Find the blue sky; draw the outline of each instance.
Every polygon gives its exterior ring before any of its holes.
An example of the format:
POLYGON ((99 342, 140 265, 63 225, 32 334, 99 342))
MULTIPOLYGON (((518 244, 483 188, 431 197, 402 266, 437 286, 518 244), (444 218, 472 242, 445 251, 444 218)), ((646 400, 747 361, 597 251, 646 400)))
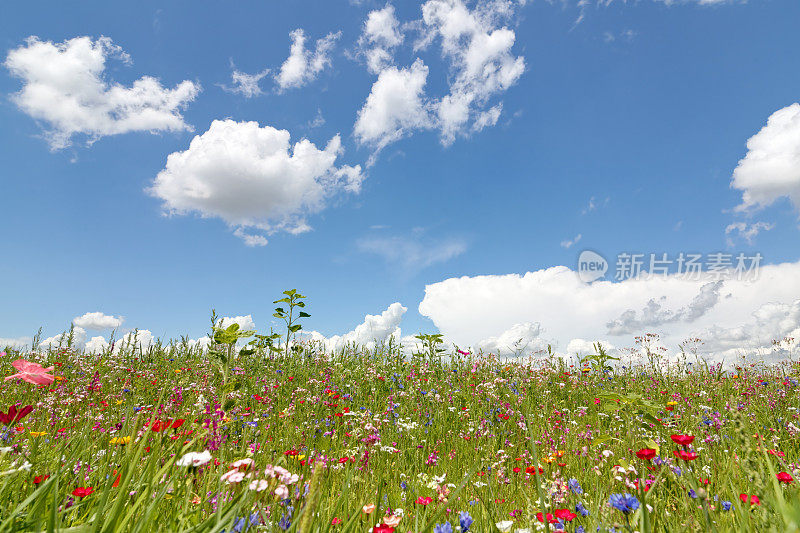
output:
MULTIPOLYGON (((766 264, 797 264, 800 176, 776 169, 778 187, 761 187, 759 168, 747 187, 731 188, 733 172, 748 153, 746 142, 766 126, 769 117, 799 101, 800 71, 798 67, 800 4, 792 0, 733 2, 619 2, 581 8, 571 2, 495 2, 481 14, 474 4, 442 0, 439 20, 424 21, 421 2, 218 2, 34 4, 8 6, 0 23, 5 68, 0 69, 0 154, 5 225, 0 228, 4 257, 0 338, 28 337, 41 325, 48 336, 65 329, 72 318, 89 311, 124 317, 124 328, 146 328, 156 336, 203 335, 211 306, 227 317, 251 314, 260 330, 270 326, 272 302, 283 289, 296 287, 309 296, 312 317, 306 326, 327 336, 352 330, 365 317, 399 301, 409 309, 402 318, 403 334, 442 329, 456 342, 477 342, 442 315, 475 309, 477 302, 445 299, 418 311, 427 287, 454 278, 536 273, 561 264, 574 270, 580 250, 594 249, 612 262, 617 253, 760 252, 766 264), (283 203, 257 214, 258 223, 232 224, 233 205, 175 212, 184 195, 150 190, 171 154, 187 151, 192 140, 228 118, 233 132, 247 121, 290 133, 292 144, 306 138, 320 154, 338 133, 341 147, 323 173, 301 179, 290 172, 271 177, 271 187, 293 179, 312 188, 313 204, 277 217, 283 203), (56 47, 83 36, 96 46, 105 36, 104 64, 94 80, 127 88, 145 75, 156 79, 158 94, 186 83, 182 103, 165 113, 174 128, 140 116, 138 126, 120 126, 119 116, 93 131, 73 123, 73 135, 54 141, 54 117, 62 115, 66 105, 45 96, 25 107, 15 96, 65 59, 36 49, 29 36, 56 47), (460 49, 447 56, 441 24, 459 9, 480 27, 451 45, 457 46, 504 29, 514 42, 482 65, 509 67, 507 83, 469 77, 459 68, 460 49), (420 112, 391 117, 368 124, 378 136, 366 137, 356 124, 378 79, 393 72, 416 77, 415 60, 426 69, 420 112), (387 47, 390 59, 371 69, 365 58, 381 41, 365 37, 367 17, 390 6, 402 43, 387 47), (452 142, 444 138, 445 125, 438 107, 447 94, 478 98, 452 142), (308 62, 286 87, 277 79, 297 29, 303 29, 308 62), (232 70, 253 75, 268 68, 254 97, 233 91, 232 70), (264 246, 247 246, 236 230, 270 241, 264 246), (746 191, 768 200, 738 210, 746 191), (12 66, 13 51, 28 52, 22 68, 12 66), (482 128, 476 126, 481 113, 501 110, 482 128), (300 217, 311 231, 289 232, 300 217), (344 170, 334 185, 316 183, 344 170), (505 61, 521 60, 525 68, 517 73, 505 61), (728 226, 742 222, 749 238, 728 226)), ((800 289, 780 278, 761 300, 744 298, 706 323, 674 319, 686 327, 666 335, 688 335, 693 326, 735 328, 764 305, 795 305, 800 289)), ((516 324, 538 324, 537 337, 559 330, 541 310, 514 304, 506 311, 501 291, 492 293, 500 317, 486 336, 497 337, 516 324)), ((800 120, 791 116, 777 134, 765 133, 771 157, 800 158, 800 120)), ((642 288, 629 306, 637 310, 651 298, 673 298, 673 316, 693 292, 642 288)), ((169 183, 184 185, 197 166, 174 164, 169 183)), ((203 175, 223 187, 227 179, 225 161, 203 175)), ((80 104, 82 112, 103 114, 88 99, 80 104)), ((63 82, 51 89, 71 95, 63 82)), ((569 309, 550 310, 568 319, 569 309)), ((556 336, 564 349, 571 338, 556 336)), ((617 317, 597 317, 598 325, 617 317)))

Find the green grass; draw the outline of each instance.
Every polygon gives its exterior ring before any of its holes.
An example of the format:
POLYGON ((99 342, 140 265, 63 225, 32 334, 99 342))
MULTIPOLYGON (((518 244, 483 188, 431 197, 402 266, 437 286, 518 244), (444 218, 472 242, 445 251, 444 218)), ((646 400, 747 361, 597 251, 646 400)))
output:
POLYGON ((511 520, 510 530, 553 531, 561 525, 540 523, 535 515, 565 509, 578 515, 563 524, 567 531, 690 531, 797 531, 800 516, 797 482, 780 483, 775 474, 785 471, 795 477, 800 453, 797 384, 799 370, 797 364, 757 365, 730 371, 708 368, 692 372, 686 364, 629 366, 612 371, 587 371, 555 356, 537 362, 503 361, 484 355, 404 360, 393 347, 325 355, 306 345, 287 355, 261 348, 225 361, 179 346, 140 351, 128 349, 96 356, 63 349, 40 354, 7 352, 0 360, 4 377, 15 372, 10 363, 17 357, 55 366, 55 383, 41 387, 17 380, 0 382, 1 411, 32 404, 34 411, 22 420, 0 428, 0 531, 231 531, 236 525, 257 531, 365 531, 403 511, 395 532, 430 531, 448 521, 456 532, 461 511, 475 520, 470 531, 489 532, 511 520), (670 434, 691 434, 697 459, 687 462, 676 457, 670 434), (266 471, 272 465, 297 475, 283 502, 274 494, 281 482, 266 471), (610 495, 633 494, 642 505, 626 514, 608 505, 610 495), (253 459, 241 483, 226 483, 221 478, 236 460, 253 459), (212 460, 198 468, 175 465, 186 453, 209 450, 212 460), (153 422, 183 419, 181 427, 154 432, 153 422), (662 460, 645 461, 634 454, 642 448, 654 448, 662 460), (757 495, 761 505, 742 504, 739 494, 757 495), (265 480, 266 490, 249 490, 253 480, 265 480), (72 494, 79 487, 93 487, 84 498, 72 494), (569 489, 570 478, 581 484, 582 495, 569 489), (578 502, 589 511, 588 517, 576 512, 578 502), (732 510, 724 511, 722 501, 733 502, 732 510))

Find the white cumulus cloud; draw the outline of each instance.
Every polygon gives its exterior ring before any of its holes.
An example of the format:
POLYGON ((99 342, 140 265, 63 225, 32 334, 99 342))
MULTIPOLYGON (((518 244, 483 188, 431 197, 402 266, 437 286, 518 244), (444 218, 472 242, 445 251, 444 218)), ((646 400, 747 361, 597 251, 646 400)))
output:
POLYGON ((194 137, 186 151, 170 153, 165 167, 154 180, 149 192, 162 200, 164 209, 171 214, 196 213, 203 217, 215 217, 224 220, 250 246, 264 245, 265 237, 243 232, 245 227, 272 233, 280 230, 295 234, 310 230, 306 217, 323 209, 327 198, 339 191, 359 192, 362 178, 360 166, 336 165, 336 160, 342 151, 340 137, 336 135, 320 150, 310 140, 302 139, 291 146, 289 132, 253 122, 238 122, 231 120, 214 120, 206 133, 194 137))
POLYGON ((511 50, 515 41, 515 31, 503 25, 514 14, 514 3, 507 0, 497 0, 479 3, 471 10, 462 0, 428 0, 422 7, 422 19, 426 34, 419 46, 424 46, 436 39, 440 40, 442 56, 449 62, 452 73, 450 92, 441 99, 436 107, 443 145, 451 144, 458 135, 467 135, 472 131, 496 123, 501 108, 495 107, 486 115, 486 105, 492 97, 502 93, 517 82, 525 70, 524 57, 514 55, 511 50))
POLYGON ((32 35, 25 44, 10 51, 4 64, 13 76, 22 80, 23 85, 20 91, 12 95, 12 100, 22 111, 45 124, 45 136, 52 150, 62 149, 70 145, 74 134, 85 134, 90 143, 104 136, 140 131, 154 132, 191 130, 180 112, 200 92, 200 86, 192 81, 183 81, 171 89, 164 87, 155 77, 143 76, 128 87, 108 80, 105 74, 107 60, 115 59, 127 64, 131 63, 130 56, 105 36, 94 40, 87 36, 77 37, 58 43, 43 41, 32 35))
POLYGON ((358 347, 370 349, 387 341, 393 336, 397 342, 401 340, 400 322, 407 309, 398 302, 395 302, 379 315, 366 315, 364 321, 353 330, 345 334, 326 337, 315 331, 304 333, 305 337, 312 340, 322 342, 325 347, 326 351, 337 351, 347 346, 357 345, 358 347))
POLYGON ((146 353, 149 348, 155 344, 156 340, 151 331, 144 329, 139 329, 141 330, 132 331, 126 334, 114 344, 114 353, 118 353, 123 349, 128 352, 146 353))
POLYGON ((592 342, 602 340, 619 348, 634 346, 634 335, 658 333, 663 344, 674 353, 680 344, 691 337, 707 341, 702 349, 713 356, 721 348, 729 348, 718 339, 738 339, 741 350, 769 349, 772 342, 797 329, 795 305, 800 298, 800 262, 761 266, 756 279, 726 279, 716 282, 673 274, 652 276, 618 282, 601 281, 585 285, 571 268, 560 266, 527 273, 453 278, 428 285, 418 311, 430 318, 448 340, 462 346, 479 346, 482 341, 496 337, 519 324, 534 324, 538 329, 535 336, 551 342, 556 350, 572 352, 579 346, 576 339, 592 342))
POLYGON ((82 328, 92 330, 97 330, 118 328, 123 322, 122 317, 116 317, 99 312, 88 312, 83 315, 72 320, 73 324, 82 328))
POLYGON ((245 315, 243 316, 227 317, 223 317, 217 322, 218 327, 227 328, 235 323, 240 326, 240 330, 247 331, 252 331, 256 330, 256 327, 252 317, 252 315, 245 315))
POLYGON ((354 129, 354 134, 360 143, 372 145, 377 151, 407 135, 416 130, 431 127, 428 105, 425 100, 424 89, 428 74, 428 69, 421 60, 417 59, 409 68, 388 67, 381 71, 359 113, 354 129))
POLYGON ((736 210, 747 211, 767 207, 781 198, 788 198, 800 212, 800 103, 794 103, 775 112, 769 117, 766 125, 747 141, 747 153, 734 171, 731 186, 742 191, 742 202, 736 210))
POLYGON ((330 33, 323 38, 316 41, 315 51, 306 48, 307 37, 302 29, 296 29, 290 33, 292 44, 290 48, 290 54, 282 65, 275 79, 281 90, 300 87, 311 82, 327 67, 331 64, 330 55, 335 44, 342 32, 330 33))
POLYGON ((16 349, 22 348, 25 346, 29 346, 32 340, 30 337, 26 337, 6 338, 0 337, 0 350, 9 347, 16 349))
MULTIPOLYGON (((66 331, 56 335, 44 339, 39 342, 39 349, 47 350, 48 349, 55 349, 61 347, 66 347, 69 343, 69 332, 66 331)), ((83 349, 86 341, 87 334, 86 330, 76 325, 73 330, 71 346, 75 349, 83 349)))
POLYGON ((402 28, 395 15, 395 9, 391 4, 387 4, 384 8, 371 11, 368 15, 363 27, 362 33, 358 41, 358 50, 356 55, 364 57, 368 69, 372 74, 377 74, 394 63, 393 57, 394 51, 404 40, 402 28))
POLYGON ((511 356, 518 357, 541 355, 546 351, 549 342, 542 337, 541 324, 527 322, 515 324, 497 336, 488 337, 476 343, 475 348, 484 352, 507 357, 511 356))
POLYGON ((96 355, 101 353, 108 349, 109 345, 108 341, 104 337, 100 336, 94 336, 86 343, 84 349, 86 353, 92 354, 96 355))

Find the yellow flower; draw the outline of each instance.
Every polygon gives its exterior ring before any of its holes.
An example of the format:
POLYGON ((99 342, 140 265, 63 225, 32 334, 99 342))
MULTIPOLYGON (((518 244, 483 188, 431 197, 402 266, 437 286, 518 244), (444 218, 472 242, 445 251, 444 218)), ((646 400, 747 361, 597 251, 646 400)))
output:
POLYGON ((128 436, 124 436, 126 437, 115 437, 110 440, 110 444, 114 445, 117 444, 123 445, 129 443, 132 437, 128 436))
POLYGON ((123 400, 117 400, 116 403, 118 405, 123 403, 123 400))
POLYGON ((47 434, 48 433, 44 431, 38 432, 34 431, 30 431, 31 438, 32 437, 38 437, 43 436, 47 434))

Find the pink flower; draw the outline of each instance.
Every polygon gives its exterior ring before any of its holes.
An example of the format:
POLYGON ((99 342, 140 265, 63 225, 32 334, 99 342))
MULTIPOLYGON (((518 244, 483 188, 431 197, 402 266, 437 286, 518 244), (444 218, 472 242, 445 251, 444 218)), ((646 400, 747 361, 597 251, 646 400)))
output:
POLYGON ((52 383, 56 378, 48 373, 53 371, 54 367, 43 368, 40 364, 19 359, 12 362, 12 366, 20 372, 5 378, 6 381, 19 378, 29 383, 37 385, 47 385, 52 383))
POLYGON ((274 492, 276 496, 280 499, 284 499, 288 497, 289 495, 289 491, 287 486, 283 484, 280 484, 275 490, 274 492))

